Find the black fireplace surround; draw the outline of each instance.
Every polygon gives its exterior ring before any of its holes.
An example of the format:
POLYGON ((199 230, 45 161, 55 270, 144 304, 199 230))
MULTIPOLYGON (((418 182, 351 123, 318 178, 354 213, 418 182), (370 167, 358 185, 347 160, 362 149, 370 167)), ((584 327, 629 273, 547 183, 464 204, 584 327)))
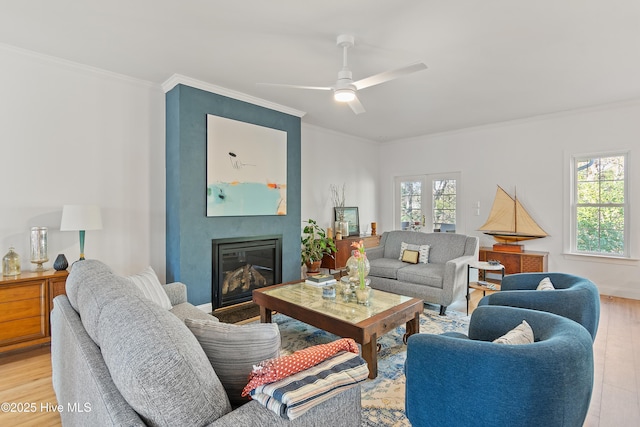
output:
POLYGON ((281 283, 282 255, 282 235, 276 235, 264 236, 212 239, 212 305, 214 309, 251 301, 253 288, 254 289, 281 283))

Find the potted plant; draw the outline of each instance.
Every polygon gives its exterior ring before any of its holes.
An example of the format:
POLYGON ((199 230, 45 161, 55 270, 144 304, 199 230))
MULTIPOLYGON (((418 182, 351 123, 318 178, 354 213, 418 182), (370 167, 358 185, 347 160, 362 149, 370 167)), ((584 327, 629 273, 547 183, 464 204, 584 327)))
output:
POLYGON ((325 254, 332 255, 337 249, 332 239, 326 237, 326 231, 319 226, 315 220, 309 219, 303 230, 303 235, 301 238, 301 265, 306 264, 309 272, 319 272, 322 259, 325 254))

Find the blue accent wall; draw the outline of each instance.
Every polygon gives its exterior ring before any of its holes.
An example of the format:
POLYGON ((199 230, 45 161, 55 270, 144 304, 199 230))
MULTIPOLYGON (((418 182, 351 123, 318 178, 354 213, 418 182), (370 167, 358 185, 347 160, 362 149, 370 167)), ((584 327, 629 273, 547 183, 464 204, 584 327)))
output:
POLYGON ((197 305, 211 302, 212 270, 212 239, 236 237, 247 237, 282 234, 282 281, 291 281, 300 278, 301 182, 301 119, 297 117, 241 101, 180 84, 166 94, 166 224, 167 282, 178 281, 186 283, 189 303, 197 305), (288 132, 287 134, 287 216, 206 217, 206 117, 207 113, 288 132))

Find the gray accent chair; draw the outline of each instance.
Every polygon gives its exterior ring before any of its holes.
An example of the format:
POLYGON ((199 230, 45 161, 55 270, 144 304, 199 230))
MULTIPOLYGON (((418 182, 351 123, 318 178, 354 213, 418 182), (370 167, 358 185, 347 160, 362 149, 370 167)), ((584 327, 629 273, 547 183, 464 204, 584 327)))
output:
POLYGON ((86 260, 74 264, 66 285, 67 295, 56 296, 51 319, 52 342, 51 347, 53 387, 59 404, 65 408, 61 413, 62 425, 67 426, 250 426, 316 426, 325 425, 348 426, 360 425, 361 409, 360 386, 353 387, 320 404, 294 420, 285 420, 253 400, 233 410, 227 395, 200 344, 182 320, 186 318, 216 319, 186 302, 186 287, 180 283, 166 285, 165 289, 174 307, 169 311, 143 297, 142 293, 127 280, 112 273, 109 267, 98 261, 86 260), (66 408, 78 408, 83 410, 70 411, 66 408))
POLYGON ((445 315, 447 306, 466 293, 467 273, 467 263, 478 259, 479 242, 477 237, 453 233, 426 233, 411 231, 391 231, 382 233, 379 247, 367 249, 366 253, 371 266, 369 276, 372 288, 421 299, 426 302, 440 305, 440 314, 445 315), (429 260, 428 264, 409 264, 399 260, 402 242, 414 245, 430 245, 429 260))

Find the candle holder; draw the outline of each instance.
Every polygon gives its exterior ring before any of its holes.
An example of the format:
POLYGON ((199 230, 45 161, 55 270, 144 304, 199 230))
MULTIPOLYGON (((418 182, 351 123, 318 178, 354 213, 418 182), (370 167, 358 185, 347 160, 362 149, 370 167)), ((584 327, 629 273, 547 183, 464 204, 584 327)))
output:
POLYGON ((31 227, 31 234, 30 244, 31 250, 30 252, 31 256, 31 263, 37 264, 34 271, 39 272, 45 271, 43 264, 48 261, 48 248, 47 235, 48 231, 47 227, 31 227))
POLYGON ((17 276, 21 274, 20 258, 13 247, 10 247, 8 253, 2 258, 3 274, 5 276, 17 276))

